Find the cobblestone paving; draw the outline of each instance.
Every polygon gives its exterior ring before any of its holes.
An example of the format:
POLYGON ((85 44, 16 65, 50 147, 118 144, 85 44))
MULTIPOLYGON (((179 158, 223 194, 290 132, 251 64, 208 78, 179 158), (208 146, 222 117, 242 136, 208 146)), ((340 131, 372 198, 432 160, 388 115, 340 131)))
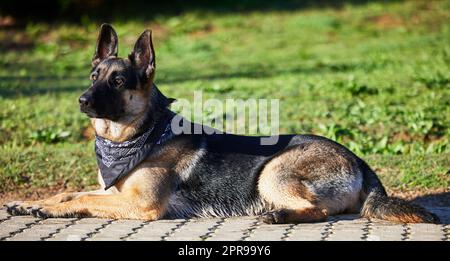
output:
POLYGON ((325 222, 306 224, 267 225, 258 221, 257 217, 164 220, 150 222, 131 220, 112 220, 92 218, 62 218, 38 219, 31 216, 11 216, 7 214, 5 209, 0 209, 0 240, 4 241, 35 240, 45 241, 66 240, 73 241, 130 240, 173 241, 173 240, 190 241, 291 241, 301 240, 332 241, 348 240, 363 241, 393 240, 398 241, 450 241, 450 207, 443 207, 429 209, 441 217, 442 224, 398 224, 361 218, 357 215, 344 215, 331 217, 325 222))

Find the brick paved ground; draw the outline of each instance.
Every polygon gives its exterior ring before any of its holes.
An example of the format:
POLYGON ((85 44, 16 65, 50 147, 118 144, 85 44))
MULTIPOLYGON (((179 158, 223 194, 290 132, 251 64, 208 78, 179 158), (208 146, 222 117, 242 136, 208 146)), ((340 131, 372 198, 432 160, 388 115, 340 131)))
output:
POLYGON ((90 241, 103 240, 162 240, 166 241, 177 240, 208 240, 248 241, 283 240, 289 241, 296 240, 323 240, 327 241, 348 240, 361 240, 365 241, 388 240, 404 241, 409 240, 427 240, 450 241, 450 207, 430 208, 440 217, 443 224, 396 224, 383 221, 369 220, 353 215, 344 215, 331 217, 325 222, 309 224, 287 225, 269 225, 258 222, 256 217, 231 218, 162 220, 153 222, 147 222, 132 220, 112 220, 92 218, 79 219, 75 218, 64 218, 38 219, 31 216, 11 216, 7 214, 5 209, 0 209, 0 240, 43 240, 47 241, 58 240, 90 241))

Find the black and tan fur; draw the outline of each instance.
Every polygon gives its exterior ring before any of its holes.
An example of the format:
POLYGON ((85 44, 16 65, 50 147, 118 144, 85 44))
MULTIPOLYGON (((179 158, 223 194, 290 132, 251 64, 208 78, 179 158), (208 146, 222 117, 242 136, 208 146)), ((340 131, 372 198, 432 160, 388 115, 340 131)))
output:
MULTIPOLYGON (((365 162, 341 145, 325 138, 312 135, 281 135, 277 147, 258 145, 259 138, 227 134, 213 135, 179 134, 164 144, 156 147, 151 155, 128 175, 111 188, 88 192, 64 193, 41 201, 12 202, 6 206, 11 214, 32 214, 42 217, 58 217, 81 216, 121 219, 157 220, 161 218, 258 215, 267 223, 292 223, 321 221, 332 215, 348 212, 355 213, 360 212, 362 216, 401 222, 438 222, 438 217, 420 207, 396 198, 388 197, 378 178, 365 162)), ((173 100, 165 97, 153 83, 155 72, 155 55, 150 31, 146 30, 138 39, 132 52, 127 59, 117 58, 118 42, 117 36, 112 26, 104 24, 101 29, 92 63, 92 85, 80 98, 80 107, 90 118, 97 135, 115 142, 130 140, 149 128, 168 113, 168 106, 173 100)))

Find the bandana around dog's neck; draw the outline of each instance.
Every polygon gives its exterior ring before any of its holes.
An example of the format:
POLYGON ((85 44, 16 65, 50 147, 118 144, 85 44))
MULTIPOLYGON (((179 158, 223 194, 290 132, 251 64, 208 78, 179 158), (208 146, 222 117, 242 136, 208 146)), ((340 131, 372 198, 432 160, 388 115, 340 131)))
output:
POLYGON ((116 184, 120 179, 124 177, 146 158, 149 156, 155 146, 163 143, 172 137, 171 123, 174 113, 170 111, 167 116, 156 122, 152 128, 132 140, 121 142, 113 142, 98 136, 96 136, 95 143, 95 149, 97 161, 105 186, 105 190, 116 184))

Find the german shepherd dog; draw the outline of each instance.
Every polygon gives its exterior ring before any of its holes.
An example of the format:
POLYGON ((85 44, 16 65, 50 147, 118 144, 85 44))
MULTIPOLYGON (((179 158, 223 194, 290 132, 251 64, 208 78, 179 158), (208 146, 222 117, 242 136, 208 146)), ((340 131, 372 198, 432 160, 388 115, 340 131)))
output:
MULTIPOLYGON (((323 137, 312 135, 279 135, 277 145, 260 145, 260 137, 241 136, 225 133, 212 135, 208 134, 172 133, 162 142, 156 142, 166 131, 160 125, 174 116, 168 107, 173 100, 164 96, 153 83, 155 74, 155 54, 150 30, 145 30, 136 41, 134 49, 127 58, 118 58, 118 38, 114 29, 108 24, 102 24, 92 62, 91 85, 79 98, 80 110, 89 116, 97 137, 107 142, 120 144, 140 137, 149 130, 160 130, 150 137, 152 149, 137 165, 110 185, 105 183, 105 175, 99 170, 100 189, 95 191, 59 194, 44 200, 12 202, 6 205, 10 214, 18 215, 31 214, 40 217, 96 217, 114 219, 139 219, 151 221, 166 218, 221 217, 256 215, 265 223, 294 223, 323 221, 330 215, 345 213, 359 213, 364 217, 411 223, 439 223, 438 217, 423 208, 398 198, 389 197, 377 176, 365 162, 342 145, 323 137)), ((207 127, 185 120, 182 127, 207 127)))

